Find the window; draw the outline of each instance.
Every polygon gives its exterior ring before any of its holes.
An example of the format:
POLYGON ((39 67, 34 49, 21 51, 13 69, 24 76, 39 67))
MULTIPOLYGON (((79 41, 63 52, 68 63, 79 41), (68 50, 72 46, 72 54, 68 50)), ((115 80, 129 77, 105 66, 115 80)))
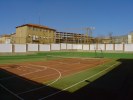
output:
POLYGON ((33 36, 33 40, 36 40, 36 36, 34 34, 33 36))

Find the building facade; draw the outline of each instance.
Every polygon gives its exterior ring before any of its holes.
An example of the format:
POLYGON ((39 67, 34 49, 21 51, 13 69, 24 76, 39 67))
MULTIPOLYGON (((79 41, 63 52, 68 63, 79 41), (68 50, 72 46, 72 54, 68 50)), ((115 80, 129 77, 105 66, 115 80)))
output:
POLYGON ((133 43, 133 32, 130 32, 128 35, 128 43, 133 43))
POLYGON ((55 34, 56 30, 48 27, 46 26, 44 26, 36 24, 23 24, 25 25, 17 26, 16 29, 16 33, 13 37, 13 40, 12 41, 17 44, 32 43, 42 44, 49 43, 55 43, 55 34))
POLYGON ((123 35, 119 36, 113 36, 112 38, 112 42, 118 44, 124 43, 128 43, 128 35, 123 35))
POLYGON ((123 36, 119 36, 105 37, 99 37, 94 39, 98 42, 95 43, 104 43, 109 44, 113 43, 118 44, 124 43, 128 43, 128 36, 126 35, 121 35, 123 36))
POLYGON ((5 35, 1 35, 0 38, 0 43, 3 44, 10 44, 11 42, 11 35, 3 34, 5 35))
POLYGON ((85 34, 74 33, 64 32, 56 32, 56 43, 73 43, 77 44, 86 43, 91 43, 93 39, 94 40, 95 39, 91 38, 85 34))

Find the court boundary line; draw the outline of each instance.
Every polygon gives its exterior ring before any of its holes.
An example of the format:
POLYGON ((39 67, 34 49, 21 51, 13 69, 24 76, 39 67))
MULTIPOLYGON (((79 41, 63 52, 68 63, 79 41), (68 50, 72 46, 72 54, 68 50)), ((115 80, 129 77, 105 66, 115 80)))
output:
MULTIPOLYGON (((37 90, 48 86, 54 83, 60 79, 61 78, 61 74, 59 70, 58 72, 58 70, 54 68, 50 68, 46 66, 37 65, 27 64, 33 66, 41 67, 46 68, 43 70, 46 70, 48 68, 54 70, 59 73, 59 77, 52 82, 45 86, 40 87, 32 89, 31 90, 18 93, 15 93, 10 90, 1 84, 0 85, 2 87, 10 93, 14 95, 20 99, 21 100, 25 100, 19 96, 19 95, 29 92, 37 90)), ((41 69, 40 71, 42 71, 41 69)), ((28 74, 27 72, 26 74, 28 74)), ((17 70, 18 70, 18 69, 17 68, 17 70)), ((39 71, 38 70, 38 72, 39 72, 39 71)), ((30 71, 30 73, 31 73, 31 72, 30 71)), ((34 72, 33 71, 33 73, 34 73, 34 72)), ((17 77, 17 76, 16 75, 16 77, 17 77)))
MULTIPOLYGON (((46 60, 47 58, 47 56, 56 57, 60 57, 65 59, 66 58, 70 58, 71 59, 75 58, 80 59, 101 59, 101 58, 89 57, 91 58, 87 57, 75 57, 63 56, 56 56, 50 55, 46 55, 46 60)), ((51 59, 54 60, 60 60, 58 59, 51 59)), ((50 61, 50 60, 49 59, 49 61, 50 61)))
MULTIPOLYGON (((13 76, 8 77, 0 79, 0 80, 4 80, 16 77, 21 76, 21 77, 26 75, 38 72, 43 71, 44 71, 48 68, 46 66, 45 69, 41 70, 39 69, 36 71, 31 72, 18 75, 18 76, 13 75, 13 76)), ((16 69, 18 70, 17 67, 16 69)), ((20 67, 22 67, 21 65, 20 67)), ((23 67, 25 67, 24 65, 23 67)), ((27 68, 29 68, 28 66, 27 68)), ((31 69, 33 69, 32 67, 31 69)), ((5 71, 4 70, 4 72, 5 72, 5 71)), ((7 73, 7 72, 6 71, 6 73, 7 73)))
POLYGON ((10 93, 15 96, 21 100, 25 100, 19 96, 15 93, 10 90, 1 84, 0 85, 0 86, 10 93))
MULTIPOLYGON (((89 66, 86 64, 84 65, 86 66, 79 67, 75 69, 71 70, 70 69, 63 72, 62 73, 62 74, 68 72, 82 68, 87 67, 89 66)), ((88 69, 83 70, 72 74, 69 74, 72 75, 77 74, 81 72, 86 70, 90 70, 94 68, 99 67, 100 63, 98 66, 92 67, 88 69)), ((40 78, 47 77, 47 76, 56 75, 54 74, 49 74, 51 75, 41 76, 43 77, 39 77, 36 79, 40 78)), ((61 77, 63 78, 69 76, 69 75, 65 75, 67 76, 61 77)), ((93 65, 95 64, 91 64, 89 65, 93 65)), ((63 69, 58 69, 61 70, 63 69)), ((33 79, 35 79, 34 77, 33 79)))
POLYGON ((95 76, 96 76, 101 73, 105 71, 118 64, 119 64, 117 61, 116 63, 105 69, 87 78, 85 78, 85 79, 74 84, 63 89, 59 91, 52 94, 51 94, 37 100, 42 100, 55 95, 64 91, 77 85, 85 81, 86 80, 90 79, 95 76))
MULTIPOLYGON (((74 70, 86 67, 89 65, 85 64, 85 66, 79 67, 75 69, 72 70, 74 70)), ((70 70, 65 70, 64 73, 66 72, 73 71, 69 69, 70 70)), ((54 75, 56 74, 51 74, 49 75, 45 75, 48 76, 54 75)), ((46 76, 41 76, 43 77, 39 77, 42 78, 46 76)), ((57 70, 61 70, 63 69, 59 69, 57 70)), ((54 67, 49 67, 52 68, 54 67)), ((57 68, 56 67, 56 69, 57 69, 57 68)), ((33 77, 33 79, 34 79, 34 78, 33 77)))
MULTIPOLYGON (((20 99, 21 100, 25 100, 19 96, 18 95, 18 94, 13 92, 13 91, 9 89, 5 86, 0 83, 0 86, 10 93, 14 95, 20 99)), ((22 79, 22 78, 18 76, 13 76, 23 80, 27 81, 31 83, 31 82, 25 79, 22 79)), ((46 68, 46 66, 44 70, 48 69, 46 68)), ((36 86, 36 84, 32 82, 32 84, 35 84, 36 86)), ((1 81, 3 81, 2 79, 1 81)), ((18 70, 18 69, 17 68, 17 70, 18 70)), ((30 73, 31 73, 31 72, 30 71, 30 73)), ((33 73, 34 73, 34 72, 33 71, 33 73)), ((27 74, 28 74, 28 73, 27 72, 27 74)), ((10 79, 10 78, 9 77, 9 79, 10 79)))
MULTIPOLYGON (((62 76, 60 71, 59 70, 60 76, 59 75, 60 78, 58 80, 58 78, 52 82, 48 84, 44 84, 46 85, 38 88, 32 89, 28 91, 17 93, 19 94, 17 95, 22 94, 33 91, 46 87, 51 85, 52 84, 53 84, 60 79, 61 77, 62 76)), ((42 65, 38 65, 28 64, 34 66, 45 67, 42 65)), ((44 66, 50 69, 54 69, 58 71, 56 68, 51 68, 53 67, 44 66)), ((72 75, 77 74, 83 71, 86 71, 84 70, 81 71, 70 75, 72 75)), ((100 66, 96 66, 96 67, 89 68, 90 71, 91 69, 99 67, 100 66)), ((69 76, 69 75, 65 76, 62 78, 69 76)), ((95 65, 93 63, 90 65, 95 65)), ((58 65, 60 64, 55 64, 58 65)), ((88 66, 83 66, 86 67, 88 66)), ((86 70, 88 70, 87 68, 86 70)), ((53 75, 52 73, 51 75, 53 75)), ((100 65, 100 64, 99 63, 99 65, 100 65)), ((81 66, 81 68, 82 68, 82 67, 81 66)), ((79 68, 78 67, 78 69, 79 69, 79 68)), ((69 71, 70 71, 70 70, 69 69, 69 71)), ((49 76, 50 76, 50 75, 49 74, 49 76)), ((45 77, 45 76, 44 75, 44 77, 45 77)), ((49 81, 48 80, 48 82, 49 82, 49 81)))
MULTIPOLYGON (((59 75, 57 79, 56 79, 52 82, 44 86, 38 88, 32 89, 31 90, 18 93, 16 94, 19 95, 30 92, 43 88, 49 86, 54 83, 58 81, 61 77, 62 75, 60 71, 54 68, 46 67, 53 70, 54 70, 59 73, 59 75)), ((42 65, 34 65, 30 64, 29 65, 36 66, 40 66, 42 65)), ((43 67, 44 66, 42 66, 42 67, 43 67)))
MULTIPOLYGON (((0 84, 1 87, 3 87, 4 89, 7 90, 8 92, 16 96, 16 97, 18 97, 20 100, 25 100, 19 96, 20 95, 13 92, 1 84, 0 84)), ((53 81, 53 82, 51 82, 50 84, 47 85, 48 86, 56 82, 56 81, 55 82, 53 81)), ((54 68, 50 68, 50 69, 57 70, 58 71, 57 69, 54 68)), ((47 66, 42 66, 45 67, 46 70, 48 67, 47 66)), ((39 66, 39 65, 32 65, 32 66, 39 66)), ((67 87, 67 88, 70 88, 73 87, 73 85, 71 87, 67 87)), ((60 78, 59 79, 57 78, 56 80, 58 81, 60 78)), ((59 93, 63 91, 58 91, 59 93)), ((61 73, 60 73, 60 77, 61 77, 61 73)), ((42 86, 41 88, 43 88, 42 86)), ((41 100, 40 98, 39 100, 41 100)), ((77 73, 74 73, 77 74, 77 73)), ((79 82, 78 83, 79 84, 79 82)), ((36 68, 37 69, 37 68, 36 68)), ((39 70, 39 69, 38 69, 39 70)), ((84 71, 84 70, 83 70, 84 71)), ((59 71, 60 72, 60 71, 59 71)), ((34 72, 33 72, 34 73, 34 72)), ((26 74, 26 73, 25 73, 26 74)), ((76 84, 77 85, 77 84, 76 84)), ((75 85, 74 85, 75 86, 75 85)), ((46 87, 46 86, 45 86, 46 87)), ((63 89, 64 90, 64 89, 63 89)), ((66 89, 67 90, 67 89, 66 89)), ((54 93, 55 94, 55 93, 54 93)), ((57 93, 58 94, 58 93, 57 93)), ((43 99, 43 98, 42 98, 43 99)))

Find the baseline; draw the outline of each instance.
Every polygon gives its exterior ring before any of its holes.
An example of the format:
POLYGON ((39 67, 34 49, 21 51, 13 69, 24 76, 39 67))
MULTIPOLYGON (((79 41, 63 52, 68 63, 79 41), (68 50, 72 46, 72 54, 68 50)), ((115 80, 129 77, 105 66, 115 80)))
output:
MULTIPOLYGON (((54 68, 46 67, 53 70, 54 70, 59 73, 59 75, 57 79, 50 83, 44 86, 38 88, 32 89, 28 91, 18 93, 17 95, 18 95, 30 92, 41 89, 42 88, 49 86, 54 83, 58 81, 61 77, 62 76, 60 71, 54 68)), ((40 66, 38 67, 42 66, 40 67, 45 67, 47 66, 36 65, 28 64, 34 66, 40 66)))
POLYGON ((107 68, 91 76, 87 78, 82 80, 83 81, 79 81, 79 82, 72 85, 66 88, 64 88, 64 89, 54 93, 42 98, 41 98, 37 100, 42 100, 55 95, 64 91, 77 85, 85 81, 86 80, 93 78, 93 77, 98 75, 99 74, 100 74, 114 66, 118 64, 119 63, 116 63, 107 68))

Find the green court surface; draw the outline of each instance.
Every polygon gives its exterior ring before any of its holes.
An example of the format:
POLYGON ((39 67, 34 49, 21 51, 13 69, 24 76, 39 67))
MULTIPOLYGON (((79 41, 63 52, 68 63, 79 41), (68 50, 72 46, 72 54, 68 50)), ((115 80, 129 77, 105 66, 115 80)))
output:
MULTIPOLYGON (((0 56, 0 64, 14 64, 26 62, 35 62, 42 61, 47 62, 47 60, 60 59, 61 59, 61 57, 67 58, 67 57, 85 58, 99 59, 100 60, 102 61, 102 59, 110 59, 110 61, 94 67, 89 69, 83 70, 79 72, 69 75, 63 77, 56 82, 50 85, 49 87, 55 88, 59 90, 59 92, 57 92, 57 94, 61 92, 66 91, 69 93, 74 93, 79 90, 83 88, 84 87, 88 86, 88 85, 93 83, 93 81, 95 81, 101 77, 105 75, 114 69, 116 69, 119 65, 123 64, 121 63, 123 62, 118 59, 132 59, 133 57, 133 53, 110 53, 104 52, 102 53, 102 58, 101 56, 97 57, 95 52, 40 52, 42 53, 38 53, 30 55, 22 55, 4 56, 0 56), (54 57, 56 58, 52 58, 52 56, 54 57), (50 57, 51 55, 51 59, 50 57)), ((0 71, 0 78, 11 76, 9 74, 5 73, 2 71, 0 71)), ((46 85, 52 82, 53 81, 48 81, 47 83, 43 83, 41 84, 46 85)), ((97 56, 98 55, 101 55, 101 52, 97 52, 97 56)), ((52 96, 54 94, 53 92, 52 96)))
MULTIPOLYGON (((44 60, 47 55, 59 56, 68 57, 83 57, 88 58, 92 57, 90 58, 95 58, 97 57, 95 52, 42 52, 44 53, 39 53, 28 55, 20 55, 0 56, 0 63, 9 63, 16 62, 29 61, 33 61, 44 60)), ((133 53, 111 53, 103 52, 102 54, 99 52, 98 51, 97 55, 101 55, 103 56, 101 57, 108 58, 116 59, 123 58, 133 58, 133 53)))

